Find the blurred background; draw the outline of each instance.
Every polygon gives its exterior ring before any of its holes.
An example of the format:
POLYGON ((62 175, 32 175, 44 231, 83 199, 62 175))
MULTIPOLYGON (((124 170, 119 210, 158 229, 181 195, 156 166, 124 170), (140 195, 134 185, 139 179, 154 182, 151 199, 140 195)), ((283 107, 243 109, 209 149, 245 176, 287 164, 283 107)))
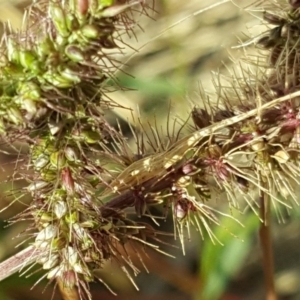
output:
MULTIPOLYGON (((171 119, 187 120, 193 105, 202 105, 200 84, 206 91, 213 91, 212 74, 225 72, 233 64, 229 56, 239 57, 243 50, 230 48, 248 40, 248 35, 262 33, 259 28, 261 13, 248 11, 246 5, 254 1, 238 1, 223 4, 198 14, 201 9, 213 4, 214 0, 156 0, 155 11, 149 11, 150 18, 137 16, 142 28, 136 28, 136 35, 123 38, 130 47, 123 47, 124 55, 117 58, 124 63, 122 71, 117 74, 119 82, 130 90, 115 92, 108 96, 130 110, 116 109, 108 116, 112 124, 120 123, 131 144, 131 134, 128 123, 134 124, 139 118, 143 124, 155 124, 164 131, 167 123, 168 111, 171 119), (237 6, 243 4, 244 10, 237 6)), ((144 270, 134 252, 130 255, 142 272, 136 277, 138 292, 114 263, 107 263, 101 272, 101 277, 119 296, 113 296, 99 282, 90 285, 95 299, 142 300, 159 300, 170 299, 174 300, 201 299, 239 300, 264 299, 264 286, 257 232, 259 224, 256 216, 246 213, 238 217, 244 225, 243 227, 227 218, 221 219, 222 226, 213 228, 216 235, 223 245, 215 245, 208 239, 203 242, 199 233, 192 231, 190 240, 186 240, 186 250, 183 256, 179 242, 170 237, 167 241, 179 247, 175 248, 166 246, 162 249, 174 255, 176 260, 145 248, 144 262, 149 270, 149 274, 144 270)), ((275 259, 276 283, 280 299, 300 300, 300 210, 296 208, 286 215, 286 222, 279 224, 275 216, 273 230, 275 259)), ((0 300, 62 299, 59 293, 53 290, 54 284, 47 285, 47 280, 42 280, 32 289, 33 285, 43 274, 37 273, 27 278, 14 275, 0 283, 0 300)), ((30 199, 22 199, 0 214, 0 261, 6 259, 24 247, 15 248, 23 239, 15 238, 26 226, 26 222, 7 227, 6 220, 23 210, 30 199)), ((21 27, 24 9, 31 1, 15 0, 0 0, 0 22, 10 22, 12 28, 17 29, 21 27)), ((1 179, 5 180, 7 176, 15 176, 15 161, 17 157, 13 155, 1 155, 1 179)), ((170 218, 158 229, 172 232, 174 227, 170 218)), ((21 189, 21 183, 13 183, 9 182, 5 184, 7 189, 21 189)), ((3 196, 0 200, 1 209, 8 205, 8 198, 3 196)))

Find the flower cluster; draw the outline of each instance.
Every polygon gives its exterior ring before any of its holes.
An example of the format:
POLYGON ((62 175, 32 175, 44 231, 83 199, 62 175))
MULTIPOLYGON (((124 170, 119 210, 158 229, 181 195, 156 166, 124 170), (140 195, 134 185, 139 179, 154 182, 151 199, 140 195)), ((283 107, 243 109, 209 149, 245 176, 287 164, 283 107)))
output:
MULTIPOLYGON (((149 225, 142 225, 130 220, 120 211, 110 209, 100 211, 105 201, 99 197, 99 193, 108 186, 114 175, 112 163, 116 163, 113 156, 109 162, 106 153, 111 154, 109 143, 116 140, 124 144, 125 138, 104 119, 106 111, 118 105, 105 97, 107 79, 114 79, 114 75, 120 64, 115 58, 115 52, 121 53, 122 34, 131 32, 135 25, 133 15, 147 12, 148 6, 143 1, 83 0, 57 1, 36 1, 28 11, 25 28, 19 33, 6 32, 2 39, 0 55, 0 112, 1 134, 8 144, 16 140, 25 142, 29 144, 28 168, 33 171, 21 176, 30 182, 25 191, 32 196, 32 203, 29 208, 13 220, 33 220, 26 232, 34 231, 36 249, 43 251, 39 261, 48 272, 47 277, 51 279, 59 278, 66 287, 78 286, 81 298, 85 292, 90 298, 87 283, 94 279, 94 270, 101 267, 104 261, 115 257, 125 270, 127 264, 136 274, 136 269, 124 255, 119 255, 120 248, 131 239, 144 241, 159 234, 154 232, 149 225)), ((120 167, 125 164, 124 159, 118 159, 120 167)))

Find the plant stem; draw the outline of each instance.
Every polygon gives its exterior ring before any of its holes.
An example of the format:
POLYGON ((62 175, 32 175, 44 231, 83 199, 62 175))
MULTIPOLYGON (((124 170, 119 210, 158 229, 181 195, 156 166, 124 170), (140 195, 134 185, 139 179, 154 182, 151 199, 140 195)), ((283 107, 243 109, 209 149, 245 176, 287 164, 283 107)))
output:
POLYGON ((263 221, 262 222, 259 231, 259 236, 262 253, 263 266, 266 288, 266 300, 278 300, 277 295, 275 290, 274 277, 274 269, 273 254, 271 234, 271 223, 270 200, 268 195, 262 191, 260 193, 260 216, 263 221))
POLYGON ((0 281, 1 281, 15 273, 23 269, 27 266, 35 262, 42 253, 43 252, 39 250, 33 246, 29 246, 15 255, 0 263, 0 281))

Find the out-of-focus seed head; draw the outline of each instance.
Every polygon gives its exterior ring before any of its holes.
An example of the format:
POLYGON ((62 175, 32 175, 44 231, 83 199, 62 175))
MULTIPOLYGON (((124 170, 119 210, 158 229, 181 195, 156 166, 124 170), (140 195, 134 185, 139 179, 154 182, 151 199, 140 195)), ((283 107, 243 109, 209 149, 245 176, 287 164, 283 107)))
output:
POLYGON ((300 7, 300 1, 298 0, 289 0, 289 4, 295 9, 296 9, 300 7))
POLYGON ((197 108, 199 107, 194 107, 191 114, 192 116, 192 118, 195 124, 199 129, 204 128, 210 125, 211 119, 211 117, 205 109, 197 108))

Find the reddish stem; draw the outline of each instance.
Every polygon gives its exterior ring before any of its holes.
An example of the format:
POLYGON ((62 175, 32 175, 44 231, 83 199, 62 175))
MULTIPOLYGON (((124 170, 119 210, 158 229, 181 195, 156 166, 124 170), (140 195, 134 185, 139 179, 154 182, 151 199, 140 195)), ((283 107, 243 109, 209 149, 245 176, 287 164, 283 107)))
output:
POLYGON ((275 290, 274 277, 274 270, 273 253, 271 231, 271 217, 269 196, 262 192, 261 191, 260 202, 260 216, 263 221, 261 224, 259 231, 259 236, 262 253, 262 257, 264 273, 266 288, 266 300, 278 300, 277 295, 275 290))

